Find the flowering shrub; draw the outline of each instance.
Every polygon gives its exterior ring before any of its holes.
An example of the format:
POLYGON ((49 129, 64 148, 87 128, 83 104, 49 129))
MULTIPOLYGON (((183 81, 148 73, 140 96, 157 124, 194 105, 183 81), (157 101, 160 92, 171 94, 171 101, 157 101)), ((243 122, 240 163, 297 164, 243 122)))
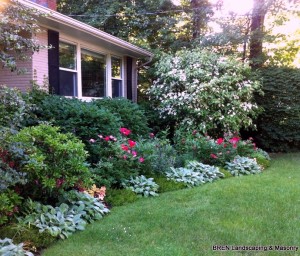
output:
POLYGON ((132 177, 128 180, 124 180, 122 183, 123 187, 124 187, 131 190, 137 194, 138 194, 142 195, 146 197, 151 196, 158 196, 157 192, 159 187, 154 181, 153 178, 146 178, 146 177, 142 175, 134 178, 132 177))
POLYGON ((255 159, 250 158, 246 157, 236 156, 233 161, 229 162, 227 162, 225 167, 233 176, 246 175, 259 173, 261 172, 261 168, 257 163, 255 159))
POLYGON ((100 186, 104 185, 109 186, 113 186, 117 187, 121 185, 122 180, 130 178, 132 176, 137 176, 142 167, 145 160, 144 156, 139 153, 136 149, 137 142, 130 139, 129 135, 131 135, 131 130, 123 127, 119 131, 121 136, 116 137, 112 135, 106 135, 98 134, 98 136, 89 140, 91 150, 94 156, 98 156, 93 161, 95 164, 92 171, 96 185, 100 186))
POLYGON ((61 193, 74 187, 80 183, 87 188, 91 181, 91 175, 86 161, 87 153, 84 149, 84 144, 71 134, 64 134, 60 133, 58 128, 43 124, 33 127, 23 128, 20 132, 10 137, 9 142, 14 143, 18 143, 20 150, 26 152, 27 156, 20 160, 19 171, 28 174, 26 175, 27 183, 24 185, 18 185, 18 191, 20 195, 26 198, 28 197, 46 203, 54 204, 61 193))
POLYGON ((157 78, 148 92, 151 101, 160 114, 162 118, 171 118, 181 124, 193 125, 198 127, 203 132, 208 132, 212 130, 231 131, 237 131, 244 127, 248 127, 252 125, 252 119, 256 117, 259 111, 252 95, 260 90, 260 82, 251 80, 251 70, 249 66, 233 58, 225 57, 206 51, 198 49, 192 50, 183 50, 179 51, 174 55, 169 55, 165 54, 155 66, 157 78))
POLYGON ((185 131, 178 129, 175 135, 175 144, 176 148, 181 155, 186 155, 187 160, 196 160, 208 164, 215 165, 224 166, 226 162, 233 160, 235 156, 239 155, 242 156, 249 156, 254 153, 258 150, 255 144, 251 138, 245 141, 241 139, 238 135, 229 133, 225 134, 221 137, 214 139, 208 135, 204 136, 199 132, 195 130, 193 132, 185 131))

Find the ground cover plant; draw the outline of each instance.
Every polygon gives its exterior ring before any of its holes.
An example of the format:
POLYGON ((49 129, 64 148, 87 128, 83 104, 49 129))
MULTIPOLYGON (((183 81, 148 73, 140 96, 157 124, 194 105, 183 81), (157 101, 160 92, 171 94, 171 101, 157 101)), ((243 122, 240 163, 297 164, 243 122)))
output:
MULTIPOLYGON (((242 176, 225 179, 221 181, 190 189, 186 189, 162 194, 158 197, 141 200, 129 205, 113 208, 110 215, 102 221, 87 227, 85 231, 74 234, 67 240, 61 241, 44 251, 43 255, 98 255, 100 251, 102 255, 210 255, 214 253, 212 249, 213 245, 251 246, 255 245, 272 246, 273 251, 259 251, 257 255, 281 255, 285 252, 275 251, 275 245, 294 246, 299 246, 300 237, 299 230, 299 217, 300 205, 298 196, 300 192, 299 182, 300 176, 299 168, 300 164, 300 153, 296 154, 279 155, 275 157, 271 166, 259 175, 242 176)), ((225 255, 237 255, 238 251, 227 251, 225 255)), ((290 254, 295 255, 296 251, 290 254)))

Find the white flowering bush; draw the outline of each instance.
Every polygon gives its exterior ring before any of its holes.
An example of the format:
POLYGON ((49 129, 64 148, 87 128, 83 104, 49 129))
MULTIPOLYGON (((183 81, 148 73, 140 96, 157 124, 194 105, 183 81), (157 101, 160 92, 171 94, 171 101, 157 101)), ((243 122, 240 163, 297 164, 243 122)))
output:
POLYGON ((226 131, 232 130, 236 131, 243 127, 248 127, 252 125, 252 120, 259 112, 259 108, 254 102, 253 96, 254 92, 260 92, 260 83, 251 79, 251 70, 249 66, 233 58, 225 57, 203 50, 198 49, 190 50, 185 49, 178 52, 174 55, 163 55, 156 65, 155 70, 157 78, 147 93, 159 112, 162 118, 171 118, 178 122, 196 125, 204 132, 217 128, 226 131))

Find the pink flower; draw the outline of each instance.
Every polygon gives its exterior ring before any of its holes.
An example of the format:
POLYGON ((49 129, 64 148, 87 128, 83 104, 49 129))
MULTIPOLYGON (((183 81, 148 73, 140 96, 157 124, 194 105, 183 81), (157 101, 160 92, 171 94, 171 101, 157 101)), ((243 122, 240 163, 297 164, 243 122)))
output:
POLYGON ((230 143, 235 144, 237 144, 239 142, 240 138, 238 137, 234 137, 228 141, 230 141, 230 143))
POLYGON ((217 159, 219 157, 217 155, 213 154, 209 155, 211 156, 211 158, 217 159))
POLYGON ((132 149, 136 144, 136 142, 132 141, 133 140, 128 140, 129 145, 132 149))
POLYGON ((122 150, 127 151, 129 150, 128 146, 124 144, 121 145, 122 150))
POLYGON ((126 136, 128 136, 131 132, 129 129, 125 128, 120 128, 120 133, 121 133, 126 136))
POLYGON ((92 139, 92 138, 88 141, 91 143, 95 143, 95 139, 92 139))
POLYGON ((218 138, 217 140, 217 144, 220 145, 224 142, 224 139, 222 138, 218 138))
POLYGON ((127 158, 126 154, 125 156, 124 154, 123 159, 126 160, 127 158))
POLYGON ((139 160, 140 163, 143 163, 145 159, 142 157, 140 157, 139 160))
POLYGON ((137 152, 135 151, 130 152, 132 153, 133 157, 136 157, 137 156, 137 152))
POLYGON ((151 133, 149 134, 150 138, 154 138, 155 137, 154 133, 151 133))
POLYGON ((98 136, 101 140, 103 137, 103 136, 99 134, 98 136))
POLYGON ((106 136, 104 139, 105 141, 109 141, 110 140, 109 136, 106 136))

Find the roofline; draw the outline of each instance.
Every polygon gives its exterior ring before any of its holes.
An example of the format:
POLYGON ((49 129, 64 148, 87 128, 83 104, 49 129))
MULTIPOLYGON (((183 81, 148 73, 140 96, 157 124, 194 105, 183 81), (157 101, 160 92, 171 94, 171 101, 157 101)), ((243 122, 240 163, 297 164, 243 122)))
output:
POLYGON ((153 58, 153 53, 132 44, 115 36, 109 34, 105 32, 95 28, 85 23, 76 20, 58 12, 45 7, 30 1, 31 0, 18 0, 18 2, 29 8, 33 8, 44 14, 48 15, 44 18, 54 21, 59 22, 76 29, 86 32, 95 37, 100 38, 103 40, 115 45, 120 46, 124 48, 134 52, 145 57, 153 58))

